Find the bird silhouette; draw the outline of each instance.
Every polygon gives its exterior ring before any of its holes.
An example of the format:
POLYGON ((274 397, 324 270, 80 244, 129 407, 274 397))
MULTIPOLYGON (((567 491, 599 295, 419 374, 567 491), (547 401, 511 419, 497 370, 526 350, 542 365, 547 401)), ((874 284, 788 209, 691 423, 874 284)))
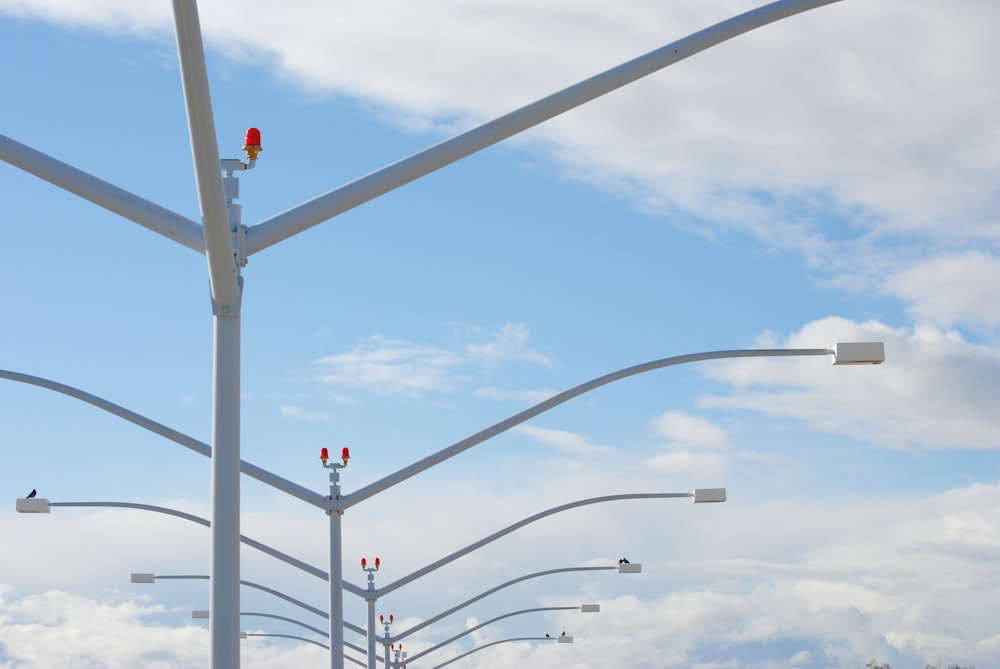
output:
POLYGON ((37 494, 37 492, 34 488, 26 497, 28 499, 34 498, 37 494))
POLYGON ((546 633, 545 636, 547 638, 551 638, 549 633, 546 633))
POLYGON ((623 557, 617 562, 620 564, 629 564, 629 560, 627 558, 623 557))

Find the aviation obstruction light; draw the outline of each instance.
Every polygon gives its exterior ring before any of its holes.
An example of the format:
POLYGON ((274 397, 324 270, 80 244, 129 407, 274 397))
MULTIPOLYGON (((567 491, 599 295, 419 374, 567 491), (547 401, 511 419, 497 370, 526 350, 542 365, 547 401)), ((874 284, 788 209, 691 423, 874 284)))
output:
POLYGON ((247 130, 245 138, 245 143, 242 149, 247 153, 248 157, 251 161, 255 161, 259 152, 262 151, 260 130, 252 127, 247 130))
POLYGON ((329 452, 328 448, 324 447, 321 450, 320 458, 323 465, 326 465, 329 458, 329 452))
POLYGON ((341 458, 344 466, 346 466, 350 457, 349 447, 342 447, 341 458))

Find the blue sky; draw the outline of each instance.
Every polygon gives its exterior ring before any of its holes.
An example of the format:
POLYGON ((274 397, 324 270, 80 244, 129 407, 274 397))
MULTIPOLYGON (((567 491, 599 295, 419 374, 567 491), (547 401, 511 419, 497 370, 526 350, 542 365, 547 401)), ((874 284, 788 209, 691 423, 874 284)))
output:
MULTIPOLYGON (((359 558, 381 556, 386 583, 543 508, 597 495, 727 486, 727 504, 692 507, 681 501, 612 503, 543 521, 388 596, 378 612, 396 615, 398 630, 510 578, 541 569, 612 563, 624 554, 645 565, 642 576, 558 576, 509 589, 411 638, 414 651, 473 623, 526 607, 601 602, 603 613, 520 616, 474 634, 476 641, 570 630, 574 646, 504 645, 466 659, 469 667, 644 666, 755 669, 787 666, 854 669, 874 656, 899 668, 941 661, 994 667, 1000 660, 992 560, 1000 546, 997 400, 1000 396, 998 202, 996 3, 848 0, 772 25, 700 54, 256 254, 244 270, 242 458, 324 493, 318 448, 350 446, 354 457, 341 478, 348 493, 566 388, 632 364, 696 351, 757 347, 827 347, 838 341, 885 340, 888 361, 880 367, 833 368, 825 357, 680 366, 618 382, 553 410, 351 510, 345 517, 346 577, 360 585, 359 558)), ((303 2, 213 2, 201 7, 219 146, 223 157, 239 157, 246 127, 260 127, 264 149, 254 170, 240 175, 244 224, 251 225, 475 125, 756 5, 742 0, 598 3, 303 2)), ((12 506, 0 519, 0 666, 207 666, 208 634, 188 613, 208 605, 204 582, 131 585, 128 573, 207 574, 209 536, 202 527, 134 511, 60 509, 44 517, 14 514, 13 501, 33 488, 52 501, 133 501, 209 515, 209 461, 74 399, 6 379, 0 384, 1 486, 12 506)), ((1 367, 76 386, 207 442, 210 432, 212 323, 205 258, 2 162, 1 367)), ((168 2, 0 1, 0 133, 191 218, 199 213, 168 2)), ((325 516, 248 479, 242 487, 243 533, 318 565, 325 564, 325 516)), ((322 585, 314 579, 244 550, 242 575, 323 607, 322 585)), ((242 647, 244 667, 319 666, 322 650, 288 641, 254 639, 242 647)), ((256 592, 244 592, 244 608, 309 618, 256 592)), ((294 629, 249 618, 246 628, 296 634, 294 629)), ((363 623, 363 603, 347 596, 347 619, 363 623)), ((437 663, 472 647, 469 641, 438 653, 437 663)))

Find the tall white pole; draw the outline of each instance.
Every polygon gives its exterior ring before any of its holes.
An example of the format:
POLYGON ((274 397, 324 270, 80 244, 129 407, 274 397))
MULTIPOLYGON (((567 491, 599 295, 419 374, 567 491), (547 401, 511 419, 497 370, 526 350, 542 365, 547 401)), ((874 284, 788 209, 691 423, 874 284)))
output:
POLYGON ((240 306, 242 291, 241 269, 234 256, 231 216, 238 217, 238 206, 227 209, 212 110, 199 17, 195 0, 173 0, 177 45, 205 243, 214 322, 211 519, 212 523, 212 542, 210 564, 210 632, 212 669, 237 669, 240 665, 239 645, 240 513, 240 306))
POLYGON ((330 508, 328 512, 330 517, 329 546, 329 571, 328 580, 329 600, 328 621, 329 627, 330 663, 331 669, 344 669, 344 617, 343 604, 342 513, 339 507, 340 491, 338 465, 332 463, 330 477, 330 508))
POLYGON ((215 320, 215 360, 213 386, 213 434, 211 515, 212 523, 212 543, 210 565, 210 629, 213 669, 235 669, 239 667, 240 547, 240 321, 239 315, 217 316, 215 320))

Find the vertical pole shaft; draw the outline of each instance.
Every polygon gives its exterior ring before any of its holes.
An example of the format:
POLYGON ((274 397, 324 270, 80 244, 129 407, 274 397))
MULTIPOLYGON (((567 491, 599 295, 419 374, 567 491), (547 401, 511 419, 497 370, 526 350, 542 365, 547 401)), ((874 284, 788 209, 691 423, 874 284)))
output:
POLYGON ((215 336, 213 393, 212 486, 211 512, 212 544, 210 571, 210 605, 211 667, 215 669, 238 669, 240 662, 239 652, 240 568, 240 520, 239 515, 240 493, 240 319, 238 315, 215 316, 215 336))
POLYGON ((375 610, 376 600, 373 592, 374 588, 373 574, 369 572, 369 589, 370 595, 367 601, 368 607, 367 642, 367 663, 368 669, 376 669, 377 665, 377 653, 376 649, 377 635, 375 624, 375 610))
POLYGON ((339 496, 339 475, 335 467, 330 475, 331 489, 330 532, 329 563, 329 618, 330 664, 331 669, 344 669, 344 643, 343 580, 342 513, 335 502, 339 496))

